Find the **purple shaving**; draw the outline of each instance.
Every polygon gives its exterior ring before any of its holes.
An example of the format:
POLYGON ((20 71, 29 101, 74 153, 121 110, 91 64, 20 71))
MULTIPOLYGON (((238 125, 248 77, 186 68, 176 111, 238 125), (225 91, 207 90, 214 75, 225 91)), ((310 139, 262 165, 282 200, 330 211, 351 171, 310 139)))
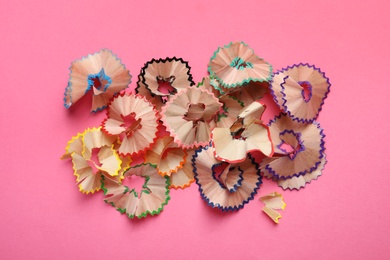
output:
MULTIPOLYGON (((312 65, 300 63, 299 64, 295 64, 284 69, 281 70, 285 72, 286 72, 290 69, 301 66, 305 66, 309 68, 311 68, 317 71, 322 74, 323 77, 325 78, 328 85, 327 90, 324 95, 322 99, 322 101, 315 116, 312 118, 306 119, 308 118, 299 118, 294 115, 293 114, 288 108, 286 104, 287 102, 286 94, 284 93, 286 80, 289 76, 288 75, 286 76, 281 84, 282 92, 281 90, 283 103, 282 106, 283 106, 282 110, 286 112, 293 120, 304 123, 311 123, 318 117, 319 113, 322 109, 322 105, 324 104, 324 100, 326 99, 328 94, 330 90, 331 85, 329 81, 329 78, 326 77, 324 72, 321 72, 321 70, 313 65, 312 65)), ((311 99, 311 94, 310 97, 309 101, 306 101, 306 103, 309 103, 311 99)))

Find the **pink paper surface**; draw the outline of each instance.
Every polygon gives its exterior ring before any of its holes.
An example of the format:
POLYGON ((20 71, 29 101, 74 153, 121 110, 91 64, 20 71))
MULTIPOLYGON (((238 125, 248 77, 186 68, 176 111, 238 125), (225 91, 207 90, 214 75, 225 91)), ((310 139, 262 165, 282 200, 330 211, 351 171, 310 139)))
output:
POLYGON ((0 71, 2 92, 0 96, 1 178, 0 250, 2 259, 112 259, 125 257, 130 259, 389 259, 390 208, 388 186, 390 182, 388 105, 390 96, 388 79, 390 7, 389 1, 223 1, 160 1, 88 1, 2 1, 0 12, 0 71), (195 183, 187 190, 172 190, 171 199, 160 215, 140 220, 130 220, 103 202, 103 194, 85 195, 78 191, 70 162, 59 160, 69 139, 88 127, 98 126, 105 116, 104 112, 90 115, 91 101, 87 99, 68 110, 63 107, 63 94, 69 78, 69 68, 72 61, 102 48, 109 48, 120 57, 133 76, 133 88, 141 67, 150 59, 177 56, 189 61, 195 81, 199 81, 206 75, 208 62, 216 48, 231 41, 244 41, 277 70, 294 63, 305 62, 318 66, 330 78, 331 90, 318 119, 324 129, 328 162, 321 177, 300 191, 283 191, 275 183, 265 180, 254 200, 237 213, 224 214, 207 206, 200 196, 195 183), (261 211, 263 205, 258 198, 274 191, 282 193, 287 205, 278 226, 261 211))

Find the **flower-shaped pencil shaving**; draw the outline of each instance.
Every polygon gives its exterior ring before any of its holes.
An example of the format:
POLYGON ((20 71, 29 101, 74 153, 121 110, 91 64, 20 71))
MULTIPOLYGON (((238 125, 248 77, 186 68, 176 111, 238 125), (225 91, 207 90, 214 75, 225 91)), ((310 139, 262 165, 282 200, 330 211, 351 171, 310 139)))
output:
POLYGON ((193 164, 196 182, 199 186, 199 190, 203 199, 212 207, 216 207, 224 211, 235 211, 240 209, 254 197, 261 182, 261 177, 259 167, 249 155, 243 162, 236 164, 232 164, 225 162, 223 162, 214 157, 213 148, 209 145, 197 150, 193 158, 193 164))
POLYGON ((154 142, 157 137, 156 136, 158 124, 158 119, 157 112, 151 103, 141 96, 123 93, 114 98, 108 105, 107 117, 102 124, 102 130, 108 135, 115 136, 119 136, 121 140, 121 144, 118 151, 121 155, 133 155, 149 148, 154 142))
POLYGON ((213 118, 217 113, 222 105, 214 95, 208 91, 200 88, 193 87, 189 87, 186 89, 181 91, 171 98, 169 102, 165 104, 162 110, 162 119, 163 123, 174 138, 177 143, 184 148, 188 149, 208 144, 210 137, 211 128, 214 124, 213 118))
POLYGON ((133 176, 143 177, 145 180, 141 191, 138 192, 134 189, 130 189, 127 185, 120 184, 107 178, 102 178, 101 186, 106 196, 105 201, 115 207, 119 212, 124 213, 130 218, 138 217, 139 218, 146 217, 148 214, 153 215, 159 214, 170 198, 169 193, 169 180, 168 176, 162 177, 152 165, 148 164, 141 164, 143 165, 138 165, 131 168, 124 174, 124 178, 130 178, 133 176))
POLYGON ((192 159, 195 153, 195 150, 186 150, 187 156, 185 160, 185 162, 182 167, 177 170, 178 171, 173 174, 171 174, 170 179, 170 184, 171 182, 170 188, 178 189, 179 188, 183 189, 190 186, 195 180, 194 175, 192 163, 192 159))
POLYGON ((92 107, 91 112, 96 112, 105 108, 110 99, 121 90, 125 89, 131 81, 131 76, 129 72, 117 57, 109 50, 104 49, 99 52, 81 59, 73 62, 70 68, 70 78, 67 87, 65 91, 64 104, 66 108, 70 107, 88 92, 92 90, 92 107))
POLYGON ((248 153, 254 151, 260 151, 265 155, 269 157, 273 155, 273 147, 268 127, 263 124, 260 118, 266 108, 260 102, 253 102, 252 104, 242 109, 236 120, 229 128, 225 127, 215 127, 212 132, 213 146, 215 150, 215 156, 220 160, 231 163, 235 163, 244 161, 248 153))
MULTIPOLYGON (((72 160, 74 172, 79 189, 83 193, 93 193, 96 191, 100 190, 102 176, 104 175, 109 178, 113 177, 113 180, 120 181, 121 176, 119 174, 122 162, 118 155, 113 147, 113 143, 115 138, 104 135, 100 128, 94 128, 92 129, 88 129, 81 134, 81 143, 77 142, 77 144, 81 144, 82 148, 78 147, 74 149, 70 156, 72 160), (82 153, 78 153, 81 149, 82 153)), ((80 139, 72 139, 73 141, 80 139)))
POLYGON ((228 88, 235 88, 251 81, 257 82, 268 81, 272 78, 272 66, 256 55, 253 50, 243 43, 239 42, 234 42, 217 50, 212 57, 209 63, 208 69, 211 76, 214 76, 223 87, 228 88))
POLYGON ((291 119, 290 117, 285 114, 281 114, 272 121, 269 127, 271 133, 271 137, 274 143, 275 149, 275 153, 280 155, 279 157, 271 158, 264 158, 260 165, 261 169, 267 176, 271 175, 276 179, 280 179, 284 180, 312 173, 320 167, 322 159, 324 159, 324 137, 323 130, 317 122, 310 124, 301 123, 291 119))
POLYGON ((272 90, 274 98, 282 110, 288 113, 289 116, 296 120, 308 123, 309 122, 313 122, 317 117, 328 94, 330 87, 329 80, 321 70, 312 65, 304 64, 299 64, 286 68, 275 74, 272 86, 272 90))
POLYGON ((177 172, 177 170, 181 168, 185 162, 187 154, 186 151, 179 147, 177 143, 174 142, 174 138, 167 135, 157 139, 151 149, 146 151, 145 162, 150 164, 155 165, 160 175, 165 176, 169 176, 173 173, 177 172))
POLYGON ((140 74, 142 81, 146 88, 150 91, 152 95, 159 97, 164 104, 168 100, 171 95, 173 95, 183 89, 185 89, 189 86, 194 85, 190 72, 190 68, 187 62, 180 58, 172 57, 174 58, 158 59, 159 60, 153 59, 148 61, 142 69, 140 74))

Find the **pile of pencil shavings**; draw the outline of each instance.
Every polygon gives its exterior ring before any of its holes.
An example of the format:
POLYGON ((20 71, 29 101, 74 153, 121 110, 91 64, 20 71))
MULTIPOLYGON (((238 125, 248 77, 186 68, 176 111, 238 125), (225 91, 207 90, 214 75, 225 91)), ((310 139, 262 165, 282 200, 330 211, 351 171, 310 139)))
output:
MULTIPOLYGON (((211 58, 208 67, 209 74, 196 84, 193 80, 189 63, 180 58, 153 59, 145 63, 139 75, 135 93, 128 88, 132 78, 129 71, 111 51, 106 49, 73 62, 70 68, 70 77, 64 98, 65 108, 70 107, 88 93, 92 94, 92 112, 105 111, 106 116, 101 125, 77 134, 68 142, 63 159, 71 159, 77 184, 81 192, 87 194, 103 190, 105 201, 130 218, 159 214, 170 199, 170 189, 184 189, 196 181, 201 196, 209 206, 226 211, 237 211, 252 199, 262 183, 262 176, 271 179, 284 189, 300 189, 322 174, 326 162, 323 130, 316 120, 330 89, 329 80, 319 68, 308 64, 296 64, 274 72, 271 65, 258 56, 243 42, 234 42, 217 49, 211 58), (262 122, 262 116, 267 107, 261 102, 264 95, 271 95, 280 110, 271 122, 262 122), (142 188, 132 187, 132 182, 137 178, 142 180, 142 188)), ((268 199, 277 200, 277 209, 284 209, 285 205, 280 194, 274 193, 261 198, 266 203, 268 199)), ((270 209, 264 211, 276 221, 280 216, 274 214, 270 209)))

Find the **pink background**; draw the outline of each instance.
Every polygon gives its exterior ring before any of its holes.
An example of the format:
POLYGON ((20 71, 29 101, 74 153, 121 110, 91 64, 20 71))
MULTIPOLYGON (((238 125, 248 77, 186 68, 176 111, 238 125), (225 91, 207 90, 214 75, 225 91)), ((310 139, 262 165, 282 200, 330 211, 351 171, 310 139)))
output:
POLYGON ((0 10, 0 63, 1 93, 0 97, 1 169, 0 258, 5 259, 151 259, 212 259, 389 259, 390 206, 388 187, 390 179, 389 154, 389 115, 384 115, 389 103, 389 15, 390 5, 388 1, 206 1, 183 0, 179 1, 120 1, 110 4, 104 1, 3 1, 0 10), (302 61, 315 64, 324 71, 332 83, 331 92, 318 119, 325 130, 328 161, 322 177, 299 192, 283 191, 287 206, 279 225, 275 224, 262 213, 259 197, 273 191, 281 191, 273 182, 265 181, 254 200, 238 213, 224 214, 207 206, 201 198, 195 184, 186 190, 172 191, 170 202, 159 216, 132 221, 103 202, 103 193, 87 196, 78 192, 70 162, 59 160, 69 138, 86 128, 99 125, 105 114, 89 115, 90 103, 86 102, 69 111, 63 107, 63 93, 68 81, 70 64, 74 60, 105 47, 113 50, 122 60, 133 76, 132 88, 142 65, 150 59, 177 55, 189 61, 196 82, 205 76, 208 61, 217 47, 236 40, 244 41, 277 69, 302 61))

